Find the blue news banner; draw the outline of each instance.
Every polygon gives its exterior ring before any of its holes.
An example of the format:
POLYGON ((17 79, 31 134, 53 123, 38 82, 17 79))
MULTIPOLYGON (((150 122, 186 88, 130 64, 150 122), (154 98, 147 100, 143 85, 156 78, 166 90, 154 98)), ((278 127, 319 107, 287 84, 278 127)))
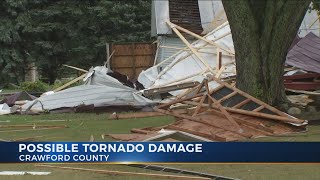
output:
POLYGON ((312 142, 274 142, 270 143, 254 142, 229 142, 225 143, 219 142, 131 142, 41 142, 6 142, 0 144, 0 163, 11 163, 22 162, 26 163, 35 162, 76 162, 80 163, 89 162, 129 163, 198 163, 241 162, 287 162, 292 163, 303 162, 320 163, 320 143, 312 142))

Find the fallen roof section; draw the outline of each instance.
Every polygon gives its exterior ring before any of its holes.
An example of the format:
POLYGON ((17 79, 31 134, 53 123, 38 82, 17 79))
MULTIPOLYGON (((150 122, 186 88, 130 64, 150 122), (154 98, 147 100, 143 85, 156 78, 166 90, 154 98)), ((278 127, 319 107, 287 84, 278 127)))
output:
POLYGON ((286 60, 286 64, 299 68, 304 70, 313 72, 320 73, 320 38, 311 32, 308 34, 303 38, 288 52, 286 60))
MULTIPOLYGON (((210 89, 207 78, 200 84, 181 96, 167 103, 157 106, 154 110, 162 113, 176 117, 177 121, 166 126, 160 127, 137 129, 132 129, 133 134, 123 134, 119 135, 115 134, 110 135, 113 139, 132 141, 142 141, 158 139, 162 141, 159 129, 172 130, 186 133, 213 141, 234 141, 260 137, 302 132, 306 130, 307 121, 295 118, 257 99, 238 89, 233 87, 226 83, 222 82, 214 77, 210 80, 219 86, 210 89), (176 108, 184 108, 185 111, 177 110, 172 108, 173 106, 176 108)), ((165 138, 165 141, 177 141, 173 138, 165 138)))
POLYGON ((94 68, 91 68, 84 79, 85 85, 78 86, 69 88, 49 95, 39 97, 39 98, 33 101, 29 102, 22 106, 22 110, 30 109, 32 111, 55 110, 54 109, 69 107, 70 108, 76 107, 82 105, 89 105, 93 104, 95 108, 96 107, 117 106, 126 106, 141 107, 149 105, 154 103, 154 102, 140 95, 138 91, 123 84, 116 79, 112 77, 107 75, 108 69, 103 66, 99 66, 94 68))
POLYGON ((8 106, 12 106, 16 104, 15 103, 16 101, 25 100, 32 100, 36 99, 36 97, 27 93, 28 92, 23 91, 21 92, 20 92, 13 94, 9 96, 6 96, 2 101, 1 99, 0 104, 6 103, 8 106))
POLYGON ((185 29, 170 22, 167 22, 168 24, 184 42, 188 48, 185 48, 162 62, 140 73, 138 80, 145 88, 156 88, 171 85, 178 83, 191 82, 197 81, 200 82, 205 78, 208 73, 215 74, 221 74, 221 77, 235 76, 235 69, 234 48, 230 28, 228 22, 225 23, 203 37, 195 34, 185 29), (191 44, 186 41, 180 31, 182 31, 199 39, 199 40, 191 44), (160 72, 158 72, 158 66, 174 57, 174 60, 160 72), (218 71, 222 69, 222 73, 218 71))
POLYGON ((88 105, 92 104, 96 107, 111 106, 146 106, 153 103, 152 101, 138 94, 134 90, 129 88, 125 86, 121 87, 104 86, 92 85, 80 85, 82 86, 73 87, 53 94, 41 97, 22 106, 22 109, 25 110, 32 106, 30 110, 36 111, 51 110, 60 108, 65 107, 75 107, 81 105, 88 105))
POLYGON ((194 88, 194 92, 185 95, 180 98, 159 106, 155 108, 156 111, 175 116, 180 119, 166 128, 170 129, 183 131, 213 140, 220 141, 230 141, 263 136, 270 136, 278 134, 282 134, 295 132, 304 131, 307 121, 298 119, 280 111, 273 107, 249 95, 242 91, 216 79, 213 76, 213 81, 221 85, 216 88, 209 90, 208 80, 204 80, 199 86, 194 88), (189 109, 193 109, 193 114, 185 114, 173 112, 170 108, 172 105, 180 103, 190 105, 189 109))

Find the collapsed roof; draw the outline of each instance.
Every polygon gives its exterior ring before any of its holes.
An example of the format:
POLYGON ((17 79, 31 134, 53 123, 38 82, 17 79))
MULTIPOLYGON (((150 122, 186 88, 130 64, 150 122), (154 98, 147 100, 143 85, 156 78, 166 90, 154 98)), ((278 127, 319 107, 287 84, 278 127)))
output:
POLYGON ((8 106, 12 106, 16 104, 15 103, 16 101, 25 100, 32 100, 36 99, 36 97, 27 93, 28 92, 23 91, 21 92, 19 92, 9 96, 6 96, 2 101, 1 99, 0 104, 6 103, 8 106))
POLYGON ((126 106, 141 107, 149 105, 154 102, 140 95, 138 91, 134 89, 124 85, 116 79, 106 74, 111 71, 103 66, 99 66, 94 68, 91 68, 84 79, 85 83, 84 85, 69 88, 50 95, 42 96, 37 99, 26 104, 22 106, 22 110, 30 109, 34 111, 52 110, 64 107, 74 107, 82 105, 89 105, 93 104, 95 107, 118 106, 126 106))
MULTIPOLYGON (((218 73, 220 67, 222 67, 223 71, 221 75, 222 78, 236 75, 235 68, 234 50, 232 37, 230 29, 228 22, 226 22, 211 32, 204 36, 205 40, 201 39, 191 44, 192 47, 197 51, 198 55, 192 52, 188 49, 180 50, 176 55, 166 60, 174 59, 167 67, 160 72, 158 68, 159 64, 148 69, 140 73, 138 80, 145 88, 154 88, 163 86, 172 85, 176 83, 195 81, 201 82, 205 78, 208 73, 218 73), (219 64, 219 53, 221 53, 222 58, 220 66, 219 64)), ((178 26, 172 25, 176 28, 178 26)), ((178 93, 170 92, 176 94, 178 93)), ((162 61, 163 64, 165 61, 162 61)))
POLYGON ((320 73, 320 38, 311 32, 310 32, 303 38, 298 41, 288 53, 287 56, 286 60, 286 64, 299 68, 304 70, 313 72, 320 73))

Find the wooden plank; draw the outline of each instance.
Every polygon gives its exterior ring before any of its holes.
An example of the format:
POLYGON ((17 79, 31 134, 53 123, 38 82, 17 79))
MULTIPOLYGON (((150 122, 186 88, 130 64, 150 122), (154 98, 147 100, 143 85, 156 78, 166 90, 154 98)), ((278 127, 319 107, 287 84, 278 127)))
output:
POLYGON ((172 115, 176 117, 187 119, 191 121, 197 122, 205 125, 210 126, 217 128, 223 129, 227 131, 229 131, 244 137, 249 138, 253 136, 250 134, 245 133, 238 130, 238 129, 236 130, 232 128, 228 128, 223 126, 218 126, 220 125, 216 124, 215 125, 201 120, 201 118, 194 117, 177 113, 166 110, 163 110, 156 107, 155 110, 156 111, 161 112, 165 114, 172 115))
POLYGON ((214 74, 214 72, 211 67, 201 56, 191 45, 184 37, 176 28, 176 26, 173 26, 168 20, 167 22, 168 24, 177 35, 185 44, 192 52, 207 68, 208 70, 214 74))
POLYGON ((59 87, 52 91, 57 92, 61 90, 64 89, 69 86, 79 81, 84 78, 87 74, 88 73, 84 74, 74 79, 63 85, 59 87))
MULTIPOLYGON (((195 91, 196 88, 200 87, 200 84, 194 87, 189 89, 182 93, 177 96, 177 99, 179 99, 186 96, 188 94, 194 91, 195 91)), ((196 92, 195 94, 197 94, 196 92)))
POLYGON ((318 92, 313 92, 300 90, 287 89, 286 87, 286 91, 294 92, 297 93, 301 93, 311 95, 315 95, 320 96, 320 93, 318 92))
POLYGON ((30 127, 35 129, 38 128, 54 128, 52 127, 59 128, 66 128, 69 126, 65 125, 37 125, 33 124, 35 125, 0 125, 0 128, 26 128, 30 127))
POLYGON ((232 107, 232 108, 236 108, 234 109, 240 108, 244 105, 250 102, 251 100, 250 99, 246 99, 237 104, 232 107))
MULTIPOLYGON (((252 123, 251 122, 244 119, 239 118, 235 115, 231 115, 236 122, 240 124, 246 124, 247 126, 251 126, 251 127, 256 129, 259 130, 270 133, 274 133, 274 131, 272 129, 259 125, 252 123)), ((209 111, 213 111, 216 115, 221 117, 225 117, 223 113, 220 111, 214 109, 210 109, 209 111)), ((195 106, 199 104, 197 102, 189 101, 184 101, 183 103, 191 105, 195 105, 195 106)), ((207 104, 202 104, 202 107, 208 108, 210 106, 207 104)))
POLYGON ((214 105, 217 106, 217 107, 225 116, 229 121, 231 123, 239 130, 241 130, 241 127, 239 125, 233 118, 224 108, 216 99, 211 96, 207 96, 214 102, 214 105))
POLYGON ((198 114, 200 109, 201 109, 202 105, 205 100, 207 96, 208 95, 204 94, 201 99, 197 107, 196 108, 196 109, 193 114, 192 116, 194 116, 198 114))
POLYGON ((164 114, 157 112, 136 112, 136 113, 120 114, 114 113, 110 115, 108 119, 111 120, 125 119, 129 119, 144 118, 149 117, 164 116, 164 114))
POLYGON ((77 70, 83 72, 87 73, 88 71, 77 67, 64 64, 63 65, 63 66, 77 70))
MULTIPOLYGON (((237 109, 226 107, 224 107, 224 109, 230 112, 242 114, 250 116, 260 117, 261 118, 265 118, 269 119, 282 121, 285 122, 296 123, 300 124, 305 122, 304 120, 289 118, 284 117, 275 115, 273 115, 262 113, 255 112, 243 110, 241 109, 237 109)), ((191 105, 195 105, 199 104, 197 102, 189 101, 183 101, 183 103, 191 105)), ((210 105, 206 104, 203 104, 203 107, 207 107, 210 105)), ((219 110, 219 108, 218 108, 213 105, 212 108, 219 110)))
POLYGON ((151 131, 149 131, 141 129, 134 128, 130 130, 132 133, 144 134, 148 134, 153 132, 151 131))
MULTIPOLYGON (((154 66, 159 66, 165 63, 184 51, 188 50, 188 47, 186 47, 182 50, 180 50, 170 56, 164 60, 154 66)), ((224 23, 215 29, 204 36, 204 38, 205 38, 211 35, 217 31, 223 28, 229 24, 230 23, 226 22, 224 23)), ((213 41, 214 42, 218 40, 219 40, 224 37, 224 35, 226 36, 232 33, 230 32, 228 33, 227 33, 211 41, 213 41)), ((208 45, 208 43, 205 43, 197 48, 200 48, 195 50, 199 51, 202 48, 208 45)), ((189 56, 193 54, 191 53, 189 53, 189 56)), ((234 56, 233 54, 232 56, 234 56)))
MULTIPOLYGON (((226 83, 221 81, 216 78, 214 80, 219 83, 222 84, 223 84, 230 89, 234 90, 232 91, 237 91, 238 93, 239 94, 243 96, 260 105, 266 106, 265 107, 265 108, 281 116, 288 118, 290 117, 289 115, 275 108, 260 100, 255 98, 248 94, 234 87, 233 87, 226 83)), ((294 119, 293 117, 292 119, 294 119)))
POLYGON ((222 65, 222 52, 218 50, 220 49, 217 49, 217 54, 218 60, 217 58, 218 62, 218 68, 216 68, 220 70, 222 65))
POLYGON ((223 85, 219 85, 219 86, 209 91, 211 92, 209 93, 210 95, 220 90, 225 86, 223 85))
MULTIPOLYGON (((234 119, 236 121, 240 124, 244 124, 253 128, 257 130, 263 131, 265 133, 269 133, 269 135, 273 134, 274 132, 273 130, 267 127, 260 125, 255 124, 247 120, 243 119, 240 118, 234 115, 231 115, 234 119)), ((212 109, 209 110, 213 112, 217 115, 221 117, 225 116, 219 111, 212 109)))
POLYGON ((207 135, 209 134, 202 133, 198 131, 188 130, 190 129, 183 128, 173 125, 168 125, 167 128, 170 129, 174 130, 181 131, 196 135, 202 137, 206 138, 210 140, 213 140, 221 142, 226 142, 227 140, 226 138, 215 134, 207 135))
POLYGON ((215 76, 216 78, 220 78, 221 75, 225 69, 225 66, 222 66, 215 76))
POLYGON ((225 96, 218 100, 219 103, 221 103, 226 100, 236 95, 238 93, 235 91, 225 96))
POLYGON ((168 107, 174 104, 183 102, 184 101, 185 101, 198 97, 202 96, 204 94, 197 94, 190 97, 187 97, 179 99, 174 100, 168 103, 167 103, 157 106, 157 108, 162 109, 160 108, 168 107))
POLYGON ((115 52, 115 51, 114 49, 106 61, 104 65, 105 67, 107 65, 113 56, 115 52))
MULTIPOLYGON (((184 77, 183 78, 175 79, 175 80, 164 83, 159 86, 152 86, 150 88, 160 87, 168 85, 182 81, 186 80, 187 79, 191 78, 195 76, 200 75, 208 71, 207 69, 205 70, 204 70, 200 72, 195 73, 184 77)), ((154 85, 154 81, 153 84, 154 85)))
POLYGON ((297 119, 281 116, 276 115, 272 115, 264 113, 255 112, 243 110, 241 109, 236 109, 227 107, 223 107, 228 111, 231 112, 240 113, 238 114, 243 114, 251 116, 260 117, 270 119, 277 120, 285 122, 295 123, 300 124, 305 123, 305 120, 297 119))
POLYGON ((225 48, 214 42, 207 39, 192 32, 184 28, 182 28, 182 27, 170 22, 171 21, 167 21, 167 23, 173 30, 173 28, 178 29, 197 38, 206 42, 209 44, 210 44, 219 48, 222 50, 231 54, 235 54, 234 52, 230 51, 231 50, 225 48))
POLYGON ((261 106, 257 107, 257 108, 253 110, 253 112, 257 112, 265 108, 263 107, 265 106, 261 106))
POLYGON ((79 171, 96 172, 94 173, 113 175, 132 176, 143 176, 156 178, 173 179, 178 179, 185 180, 183 179, 198 180, 210 180, 210 178, 201 177, 185 176, 170 175, 160 174, 142 173, 131 172, 119 171, 102 170, 96 169, 80 168, 72 167, 60 166, 56 166, 41 164, 35 165, 37 167, 54 168, 59 169, 63 169, 79 171))
MULTIPOLYGON (((206 95, 209 96, 210 96, 210 92, 208 84, 208 80, 205 79, 204 82, 206 90, 206 95)), ((208 103, 211 107, 212 101, 209 97, 208 99, 208 103)))
POLYGON ((149 96, 159 94, 165 93, 178 90, 190 88, 197 86, 200 83, 196 82, 186 82, 188 83, 183 83, 174 85, 161 87, 157 88, 147 89, 143 91, 143 94, 147 96, 149 96))
POLYGON ((196 94, 200 93, 201 89, 202 90, 204 83, 204 81, 202 81, 199 85, 195 93, 196 94))

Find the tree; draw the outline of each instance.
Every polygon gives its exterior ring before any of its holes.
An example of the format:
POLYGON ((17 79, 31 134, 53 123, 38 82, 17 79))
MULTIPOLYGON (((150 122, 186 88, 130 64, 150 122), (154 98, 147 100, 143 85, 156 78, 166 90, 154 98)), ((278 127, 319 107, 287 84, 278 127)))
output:
POLYGON ((23 74, 24 66, 31 62, 35 62, 38 67, 42 69, 41 74, 50 83, 54 83, 55 79, 61 74, 62 64, 69 64, 85 68, 97 65, 101 65, 105 59, 105 46, 106 42, 142 41, 150 41, 150 35, 151 3, 149 0, 139 0, 135 1, 123 0, 68 0, 70 1, 60 0, 53 1, 47 0, 38 0, 34 1, 26 0, 5 0, 0 2, 1 17, 0 24, 0 80, 3 84, 5 80, 9 81, 8 74, 12 76, 16 83, 23 81, 23 74))
POLYGON ((23 50, 25 45, 23 42, 23 38, 20 33, 21 31, 22 21, 19 17, 18 12, 25 11, 25 7, 26 1, 21 1, 17 2, 13 0, 7 0, 0 3, 0 13, 1 17, 0 22, 0 78, 1 86, 3 86, 10 81, 16 83, 24 79, 18 77, 23 77, 23 73, 25 61, 27 58, 27 54, 23 50))
POLYGON ((237 81, 238 88, 270 104, 276 105, 286 101, 284 86, 282 78, 284 70, 284 65, 288 49, 296 35, 311 0, 222 0, 223 5, 230 25, 233 38, 236 55, 237 81))
POLYGON ((320 0, 312 0, 312 8, 313 10, 317 10, 318 11, 318 15, 320 15, 320 0))

